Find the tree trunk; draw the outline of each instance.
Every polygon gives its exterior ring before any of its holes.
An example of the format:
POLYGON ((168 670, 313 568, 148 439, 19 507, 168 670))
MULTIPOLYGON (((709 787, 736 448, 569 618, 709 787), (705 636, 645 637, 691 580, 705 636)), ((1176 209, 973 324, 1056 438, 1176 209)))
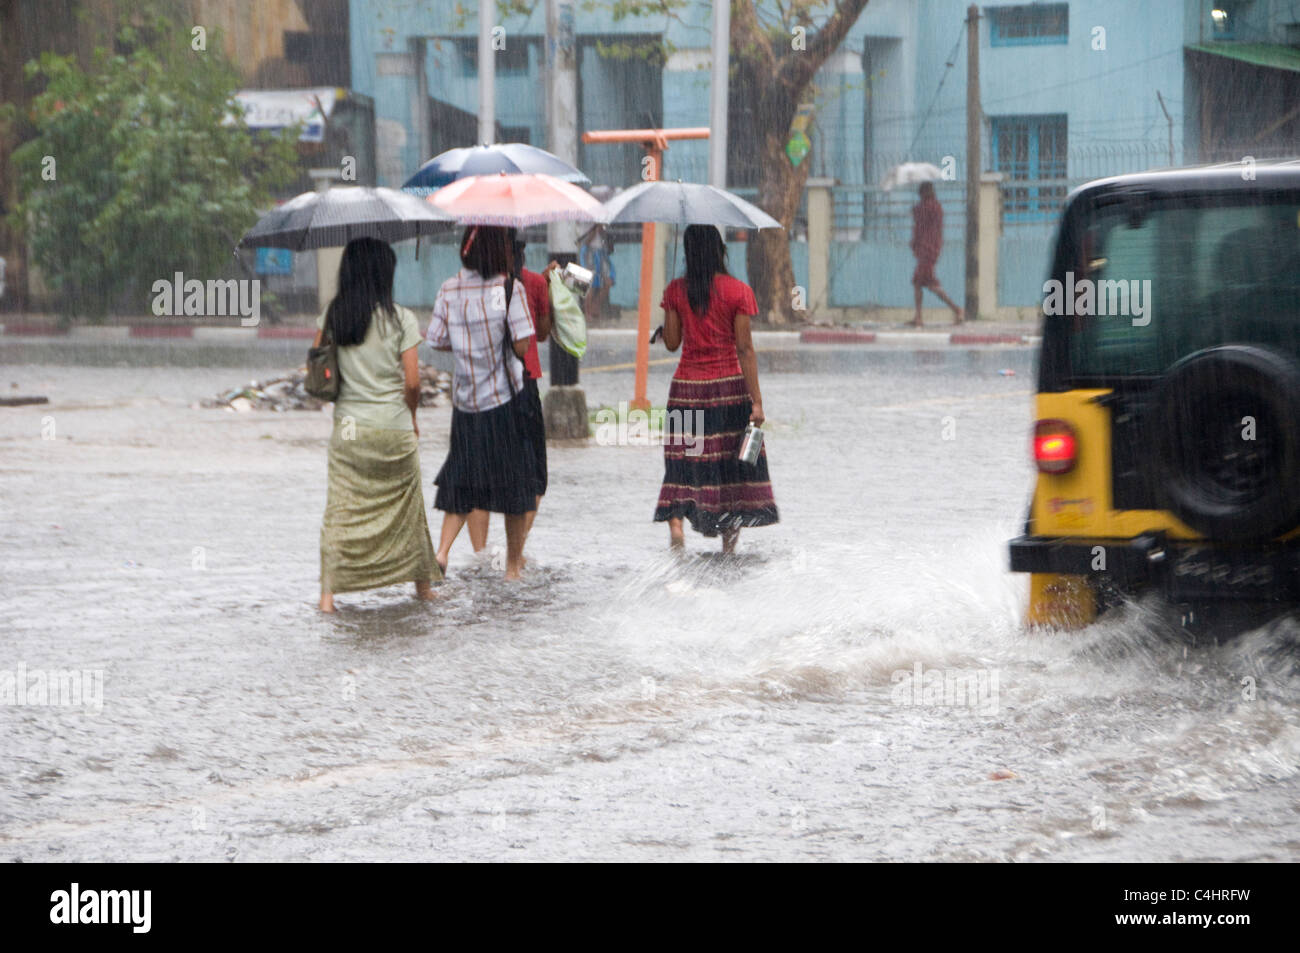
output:
POLYGON ((789 247, 790 235, 810 166, 807 158, 797 167, 792 165, 784 149, 788 126, 779 129, 770 127, 763 137, 762 161, 757 204, 780 222, 785 230, 768 229, 751 231, 746 256, 748 279, 755 292, 760 319, 774 325, 785 325, 797 319, 793 307, 793 297, 796 284, 789 247))
POLYGON ((755 291, 760 319, 780 326, 794 321, 793 296, 796 285, 788 241, 811 166, 808 156, 795 168, 784 151, 800 103, 807 101, 815 72, 840 45, 868 0, 835 0, 830 16, 809 36, 796 36, 792 26, 804 30, 811 22, 810 11, 821 4, 798 0, 782 11, 787 21, 776 27, 760 21, 756 0, 732 0, 731 51, 738 87, 757 101, 752 120, 761 129, 758 206, 782 223, 784 231, 768 230, 752 232, 746 255, 749 282, 755 291))

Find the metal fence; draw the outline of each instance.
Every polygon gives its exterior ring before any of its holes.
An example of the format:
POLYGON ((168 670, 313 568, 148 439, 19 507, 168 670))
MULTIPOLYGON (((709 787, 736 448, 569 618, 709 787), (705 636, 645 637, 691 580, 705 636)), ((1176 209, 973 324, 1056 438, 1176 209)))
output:
MULTIPOLYGON (((945 210, 945 241, 959 237, 964 229, 965 203, 964 174, 952 156, 914 154, 909 156, 875 154, 867 163, 868 184, 834 186, 834 232, 836 240, 907 240, 911 234, 911 208, 917 200, 915 184, 886 190, 881 184, 891 169, 905 161, 923 161, 936 165, 953 177, 935 182, 936 193, 945 210)), ((1170 164, 1167 144, 1139 142, 1133 143, 1082 146, 1069 150, 1066 177, 1050 178, 1013 177, 1015 172, 1005 172, 1001 187, 1004 226, 1054 222, 1069 191, 1077 185, 1101 177, 1139 171, 1170 164)))
MULTIPOLYGON (((927 162, 939 167, 952 177, 935 182, 936 193, 945 210, 945 242, 960 238, 965 226, 965 174, 958 158, 933 144, 906 154, 870 153, 858 169, 842 169, 841 183, 832 187, 834 241, 879 240, 908 242, 911 228, 911 209, 918 198, 915 184, 887 190, 881 186, 891 169, 904 162, 927 162), (842 182, 846 177, 863 179, 860 183, 842 182)), ((1023 170, 1004 171, 1002 189, 1004 227, 1054 222, 1070 189, 1096 178, 1168 166, 1171 159, 1168 142, 1138 141, 1079 145, 1068 151, 1065 178, 1012 177, 1023 170)), ((669 155, 665 170, 667 178, 682 178, 688 181, 706 181, 707 171, 703 157, 669 155)), ((806 194, 792 231, 797 241, 806 237, 806 194)), ((755 188, 733 187, 733 191, 754 202, 755 188)), ((990 170, 992 160, 986 153, 982 165, 990 170)))
MULTIPOLYGON (((918 200, 916 185, 902 186, 888 191, 877 185, 847 185, 832 187, 832 238, 836 241, 880 240, 907 243, 910 238, 912 222, 911 210, 918 200)), ((944 229, 945 243, 962 235, 965 221, 965 188, 963 182, 939 181, 935 183, 936 196, 944 209, 944 229)))

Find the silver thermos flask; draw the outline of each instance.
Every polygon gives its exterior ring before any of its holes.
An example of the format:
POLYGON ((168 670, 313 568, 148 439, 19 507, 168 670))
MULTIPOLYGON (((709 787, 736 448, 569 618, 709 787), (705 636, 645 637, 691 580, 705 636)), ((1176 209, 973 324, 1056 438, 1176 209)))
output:
POLYGON ((763 445, 763 431, 759 426, 751 421, 746 428, 737 458, 743 463, 752 466, 757 464, 763 445))
POLYGON ((595 274, 591 271, 571 262, 564 266, 562 273, 562 282, 579 297, 585 296, 589 290, 595 274))

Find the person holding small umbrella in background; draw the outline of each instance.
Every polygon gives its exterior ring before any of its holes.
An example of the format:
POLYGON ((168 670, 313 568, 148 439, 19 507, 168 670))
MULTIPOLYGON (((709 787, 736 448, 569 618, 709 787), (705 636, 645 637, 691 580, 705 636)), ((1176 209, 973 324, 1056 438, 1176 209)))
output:
POLYGON ((936 196, 933 184, 927 181, 919 185, 919 201, 912 209, 914 226, 910 245, 917 262, 912 278, 914 289, 915 315, 912 324, 918 328, 923 326, 922 313, 923 289, 929 288, 954 312, 954 325, 963 323, 964 317, 962 310, 945 292, 934 271, 942 247, 943 233, 943 209, 936 196))
POLYGON ((779 521, 768 472, 765 447, 752 467, 737 458, 747 423, 762 424, 765 419, 750 321, 758 311, 752 288, 727 273, 725 244, 715 225, 688 225, 684 237, 686 276, 670 282, 660 303, 664 310, 663 341, 669 351, 683 350, 668 397, 664 445, 665 475, 654 519, 669 522, 671 548, 684 548, 683 519, 706 537, 722 536, 722 552, 733 553, 741 528, 769 525, 779 521), (691 432, 692 441, 683 440, 684 430, 701 418, 704 433, 691 432))
POLYGON ((591 271, 593 275, 589 292, 584 301, 585 315, 591 323, 600 323, 606 316, 612 287, 616 282, 616 272, 612 256, 614 247, 612 239, 604 225, 596 225, 585 234, 580 241, 578 265, 591 271))

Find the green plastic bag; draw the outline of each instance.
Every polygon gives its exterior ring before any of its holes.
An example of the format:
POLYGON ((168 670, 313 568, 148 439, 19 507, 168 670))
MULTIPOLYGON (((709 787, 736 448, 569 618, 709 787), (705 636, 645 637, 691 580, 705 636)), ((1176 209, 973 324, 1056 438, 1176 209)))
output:
POLYGON ((561 278, 559 268, 550 273, 549 284, 552 319, 551 338, 564 350, 580 360, 584 357, 587 346, 587 330, 585 317, 577 300, 561 278))

